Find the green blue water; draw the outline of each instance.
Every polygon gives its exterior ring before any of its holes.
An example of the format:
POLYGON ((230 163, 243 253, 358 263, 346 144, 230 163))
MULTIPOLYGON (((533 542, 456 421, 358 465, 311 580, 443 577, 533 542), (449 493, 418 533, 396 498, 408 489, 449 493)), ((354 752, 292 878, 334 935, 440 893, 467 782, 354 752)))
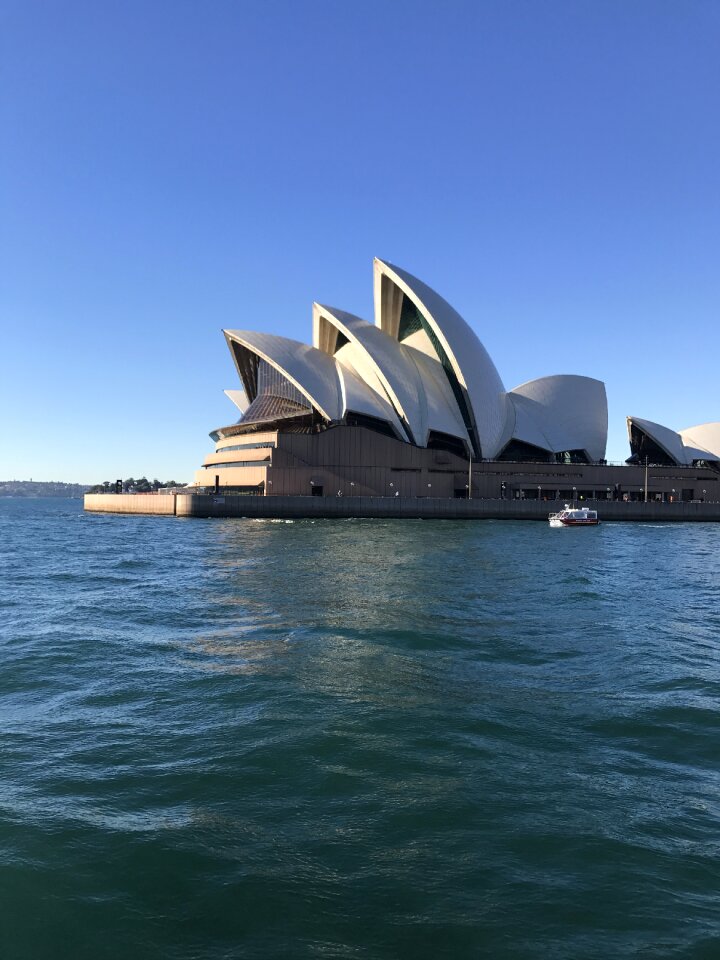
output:
POLYGON ((605 524, 596 529, 555 530, 542 523, 499 522, 191 520, 83 514, 79 500, 0 501, 0 957, 4 960, 326 958, 720 958, 720 524, 605 524))

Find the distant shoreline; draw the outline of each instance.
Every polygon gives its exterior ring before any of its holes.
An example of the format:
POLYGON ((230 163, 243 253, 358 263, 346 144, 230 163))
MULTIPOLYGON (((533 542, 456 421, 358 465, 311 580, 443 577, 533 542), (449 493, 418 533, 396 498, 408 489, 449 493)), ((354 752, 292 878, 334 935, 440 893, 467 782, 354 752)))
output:
POLYGON ((81 498, 90 488, 90 484, 68 483, 57 481, 28 481, 6 480, 0 482, 0 498, 25 499, 52 498, 81 498))
POLYGON ((0 493, 0 499, 7 500, 26 500, 49 499, 73 499, 82 500, 85 494, 71 494, 67 493, 47 494, 10 494, 0 493))

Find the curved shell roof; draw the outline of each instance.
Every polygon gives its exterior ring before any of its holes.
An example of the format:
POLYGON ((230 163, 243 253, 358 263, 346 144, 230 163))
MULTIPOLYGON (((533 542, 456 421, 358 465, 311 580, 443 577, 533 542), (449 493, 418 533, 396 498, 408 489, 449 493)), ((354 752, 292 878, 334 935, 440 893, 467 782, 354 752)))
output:
POLYGON ((383 392, 392 404, 399 418, 407 424, 410 441, 422 443, 421 425, 419 420, 418 381, 417 369, 405 355, 399 343, 368 322, 352 314, 315 303, 313 307, 313 341, 315 346, 335 355, 337 338, 332 336, 332 332, 340 332, 356 349, 341 347, 337 355, 340 363, 352 363, 356 370, 383 392))
POLYGON ((244 413, 249 405, 248 397, 244 389, 230 389, 223 392, 240 411, 242 413, 244 413))
POLYGON ((391 426, 398 437, 404 439, 404 432, 397 416, 389 402, 370 389, 361 377, 357 376, 354 372, 337 362, 336 366, 337 374, 340 385, 343 404, 343 415, 353 412, 362 414, 386 421, 391 426))
POLYGON ((709 422, 681 430, 679 434, 684 446, 692 455, 691 459, 720 460, 720 422, 709 422))
MULTIPOLYGON (((312 346, 280 336, 250 331, 225 330, 225 335, 236 363, 241 378, 245 384, 242 356, 233 348, 234 344, 265 360, 276 369, 302 393, 316 410, 329 421, 340 421, 349 410, 387 421, 398 435, 402 437, 402 430, 397 417, 390 404, 371 390, 367 384, 351 370, 341 367, 334 358, 312 346)), ((251 395, 246 383, 246 392, 251 395)))
POLYGON ((376 326, 354 315, 333 308, 313 304, 313 337, 315 346, 330 352, 336 351, 335 356, 341 365, 350 367, 389 400, 410 441, 422 446, 426 444, 430 430, 454 435, 467 443, 468 435, 451 389, 439 361, 429 357, 417 350, 403 345, 376 326), (348 343, 337 349, 337 332, 347 339, 348 343))
POLYGON ((237 344, 265 360, 288 379, 327 420, 339 420, 342 416, 342 399, 334 361, 324 353, 306 344, 276 335, 251 331, 225 330, 225 335, 243 381, 243 372, 240 368, 237 355, 232 345, 237 344))
POLYGON ((453 393, 441 364, 436 360, 411 347, 404 348, 416 367, 421 385, 420 395, 421 413, 423 424, 423 444, 427 443, 428 434, 432 430, 460 438, 469 446, 470 439, 453 393))
POLYGON ((387 262, 376 259, 374 263, 375 324, 394 339, 399 339, 403 295, 409 298, 424 318, 445 355, 448 364, 467 400, 465 415, 469 421, 468 425, 475 437, 476 455, 492 459, 500 450, 503 442, 506 417, 505 389, 497 370, 483 345, 459 313, 437 293, 413 275, 387 262))
POLYGON ((547 449, 554 453, 579 449, 585 450, 593 461, 605 458, 608 420, 606 391, 603 382, 592 378, 573 375, 554 375, 530 381, 517 387, 508 394, 515 412, 516 420, 512 434, 513 438, 547 449))
POLYGON ((505 443, 513 439, 526 443, 548 452, 553 452, 553 446, 550 440, 543 432, 540 423, 544 418, 541 410, 537 410, 537 404, 533 401, 520 395, 515 395, 511 392, 508 396, 509 400, 508 420, 506 426, 507 433, 505 443))
POLYGON ((627 420, 628 436, 630 436, 631 426, 636 425, 641 431, 649 436, 673 460, 680 465, 687 465, 689 460, 680 435, 669 428, 649 420, 628 416, 627 420))
POLYGON ((686 428, 678 432, 655 422, 630 416, 627 418, 628 436, 630 436, 632 426, 635 426, 648 436, 674 461, 679 465, 691 465, 696 460, 720 461, 720 422, 710 422, 686 428))

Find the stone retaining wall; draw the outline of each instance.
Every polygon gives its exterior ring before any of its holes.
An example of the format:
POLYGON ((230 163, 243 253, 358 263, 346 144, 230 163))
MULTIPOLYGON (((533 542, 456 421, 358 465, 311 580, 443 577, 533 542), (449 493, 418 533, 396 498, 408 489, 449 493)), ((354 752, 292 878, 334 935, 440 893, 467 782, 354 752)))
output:
POLYGON ((84 499, 84 507, 86 511, 131 514, 175 515, 175 494, 85 494, 84 499))

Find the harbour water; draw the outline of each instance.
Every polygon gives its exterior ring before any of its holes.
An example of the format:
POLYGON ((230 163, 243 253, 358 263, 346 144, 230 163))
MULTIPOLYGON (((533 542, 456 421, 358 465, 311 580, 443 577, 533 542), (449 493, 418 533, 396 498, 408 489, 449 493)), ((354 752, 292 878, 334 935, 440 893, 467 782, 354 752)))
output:
POLYGON ((534 522, 197 520, 84 514, 78 500, 0 500, 0 956, 5 960, 301 958, 364 960, 404 958, 717 958, 720 951, 720 524, 605 524, 596 529, 556 530, 534 522))

